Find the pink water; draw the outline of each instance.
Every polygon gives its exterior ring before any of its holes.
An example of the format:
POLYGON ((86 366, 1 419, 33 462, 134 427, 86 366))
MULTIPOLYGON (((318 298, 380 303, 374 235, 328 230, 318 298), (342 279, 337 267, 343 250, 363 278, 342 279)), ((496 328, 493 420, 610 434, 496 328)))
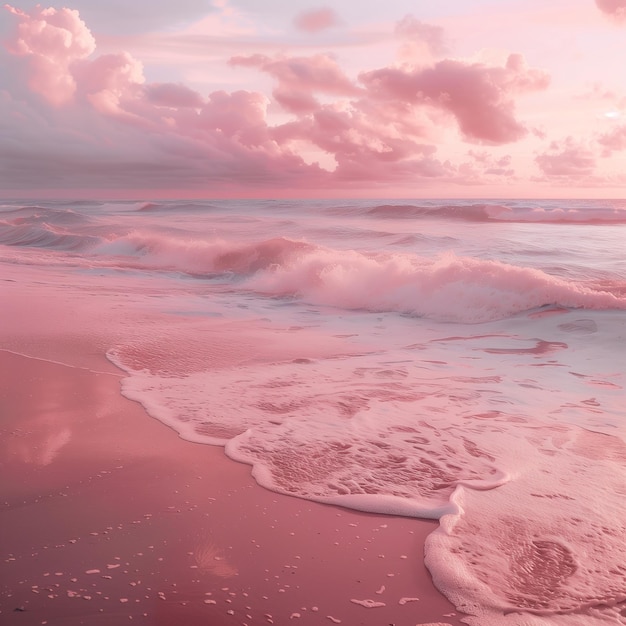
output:
POLYGON ((440 519, 440 527, 427 541, 427 564, 437 585, 475 625, 585 625, 626 623, 626 516, 621 507, 626 490, 626 254, 626 212, 620 203, 425 203, 394 206, 379 202, 245 202, 220 203, 81 204, 34 207, 6 204, 0 214, 2 324, 8 349, 53 360, 64 358, 79 366, 92 366, 79 346, 92 345, 127 373, 121 391, 191 441, 223 446, 231 458, 248 463, 260 485, 281 493, 371 512, 440 519), (48 346, 65 344, 63 355, 48 346))

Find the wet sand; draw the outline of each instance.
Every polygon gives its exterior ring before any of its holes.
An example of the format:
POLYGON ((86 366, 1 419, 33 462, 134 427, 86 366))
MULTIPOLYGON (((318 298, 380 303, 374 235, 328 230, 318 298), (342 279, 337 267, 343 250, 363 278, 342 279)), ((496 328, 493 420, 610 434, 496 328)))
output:
POLYGON ((436 522, 365 514, 279 495, 256 486, 249 467, 226 458, 221 448, 186 442, 120 393, 121 373, 103 358, 90 358, 91 370, 53 363, 0 350, 0 556, 0 626, 138 624, 201 626, 275 624, 407 625, 440 623, 460 626, 460 614, 433 586, 423 562, 424 537, 436 527, 436 522))

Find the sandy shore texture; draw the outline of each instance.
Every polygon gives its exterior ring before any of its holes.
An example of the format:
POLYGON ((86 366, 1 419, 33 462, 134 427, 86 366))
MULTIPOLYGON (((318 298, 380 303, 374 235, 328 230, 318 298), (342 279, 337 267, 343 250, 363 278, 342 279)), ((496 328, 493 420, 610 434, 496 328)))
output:
POLYGON ((365 514, 278 495, 256 486, 248 466, 228 460, 221 448, 188 443, 120 394, 121 373, 104 359, 92 358, 92 369, 77 368, 0 350, 0 528, 0 626, 52 626, 141 624, 199 626, 289 624, 302 626, 322 624, 406 626, 441 624, 460 625, 461 616, 433 586, 423 562, 424 537, 436 527, 436 522, 365 514))

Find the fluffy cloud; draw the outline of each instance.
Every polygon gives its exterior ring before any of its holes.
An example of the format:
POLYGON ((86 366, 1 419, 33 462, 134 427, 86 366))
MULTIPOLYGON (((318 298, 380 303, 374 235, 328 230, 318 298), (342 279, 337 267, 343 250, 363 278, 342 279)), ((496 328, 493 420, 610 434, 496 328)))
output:
POLYGON ((515 170, 511 167, 512 161, 512 157, 508 154, 498 158, 486 151, 481 151, 469 150, 467 154, 471 159, 471 161, 462 165, 460 169, 467 174, 471 174, 478 180, 483 180, 487 176, 505 177, 509 178, 515 175, 515 170))
POLYGON ((198 108, 203 106, 204 100, 199 93, 182 84, 162 83, 153 83, 146 86, 144 90, 146 100, 150 103, 160 107, 165 107, 173 109, 198 108))
POLYGON ((619 21, 623 21, 626 20, 626 0, 595 0, 597 7, 606 14, 619 21))
POLYGON ((37 93, 51 104, 57 106, 67 104, 79 97, 85 98, 95 107, 105 112, 121 112, 119 101, 129 91, 144 81, 142 64, 127 53, 103 55, 94 59, 90 58, 96 50, 96 41, 76 10, 47 8, 37 5, 30 14, 6 5, 7 9, 18 19, 17 31, 7 45, 8 51, 25 59, 27 65, 28 83, 33 92, 37 93))
POLYGON ((602 156, 606 157, 610 156, 615 151, 619 151, 626 150, 626 125, 619 125, 610 131, 601 135, 598 139, 598 143, 603 147, 602 156))
POLYGON ((388 125, 364 115, 356 108, 346 108, 333 105, 322 106, 310 116, 279 126, 273 130, 273 135, 280 144, 287 144, 291 141, 307 141, 333 156, 337 165, 333 176, 340 181, 400 181, 417 177, 431 178, 450 174, 451 170, 434 158, 435 147, 418 141, 414 138, 401 135, 392 124, 388 125))
POLYGON ((7 47, 11 53, 27 58, 30 88, 44 97, 52 104, 60 105, 72 99, 77 87, 71 70, 74 63, 89 56, 95 49, 95 41, 77 11, 64 8, 59 10, 52 8, 43 9, 39 4, 29 14, 5 4, 6 9, 15 15, 18 20, 17 30, 12 40, 8 42, 7 47))
POLYGON ((139 86, 145 82, 142 64, 127 53, 123 53, 103 55, 93 60, 75 64, 72 74, 76 82, 76 88, 77 94, 81 95, 96 109, 105 114, 127 115, 121 100, 134 98, 139 92, 139 86))
POLYGON ((576 142, 572 137, 567 137, 564 141, 551 143, 548 151, 538 155, 535 160, 543 174, 549 178, 557 178, 578 179, 587 177, 593 174, 596 164, 595 157, 589 149, 576 142))
POLYGON ((499 144, 516 141, 526 134, 526 128, 515 119, 513 95, 519 92, 546 89, 550 78, 543 72, 526 68, 520 55, 510 55, 504 67, 490 67, 476 63, 470 64, 455 60, 443 60, 428 68, 409 70, 398 68, 386 68, 362 74, 359 78, 373 97, 384 100, 400 100, 417 105, 426 105, 447 111, 455 117, 461 131, 466 138, 472 141, 499 144))
POLYGON ((299 30, 310 33, 315 33, 330 28, 339 24, 339 18, 332 8, 324 7, 317 9, 304 12, 298 15, 294 20, 294 24, 299 30))
POLYGON ((470 150, 466 153, 469 159, 460 163, 456 169, 454 180, 455 184, 461 184, 467 186, 483 186, 486 184, 510 184, 519 180, 512 165, 512 159, 510 155, 505 155, 500 157, 496 157, 487 151, 478 151, 470 150))
POLYGON ((275 99, 287 110, 296 114, 313 111, 320 106, 312 93, 316 92, 334 95, 356 95, 359 91, 355 85, 348 79, 335 61, 327 55, 321 54, 310 57, 286 57, 273 59, 264 55, 259 54, 246 57, 233 57, 230 61, 231 65, 236 66, 256 67, 269 74, 278 81, 278 85, 273 94, 275 99))
POLYGON ((436 148, 423 139, 427 133, 423 125, 416 123, 419 117, 410 105, 393 100, 384 102, 371 98, 367 90, 352 82, 333 59, 324 54, 310 57, 283 57, 272 59, 262 54, 248 57, 234 57, 230 62, 235 66, 257 67, 272 76, 279 84, 273 92, 274 99, 287 111, 295 115, 297 120, 272 128, 271 135, 282 147, 308 145, 331 156, 335 166, 332 177, 336 181, 398 181, 423 177, 429 178, 449 175, 452 170, 433 157, 436 148), (318 94, 344 97, 338 101, 324 104, 317 98, 318 94))
POLYGON ((395 29, 396 35, 412 43, 424 44, 433 54, 438 55, 443 54, 446 50, 444 31, 443 27, 427 24, 422 22, 413 16, 409 14, 397 23, 395 29))

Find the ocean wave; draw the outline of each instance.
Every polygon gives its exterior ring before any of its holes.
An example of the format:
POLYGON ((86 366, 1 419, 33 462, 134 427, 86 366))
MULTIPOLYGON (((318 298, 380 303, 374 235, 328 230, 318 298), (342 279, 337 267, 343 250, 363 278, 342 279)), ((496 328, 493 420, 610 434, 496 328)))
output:
POLYGON ((0 222, 0 244, 8 246, 39 248, 69 252, 77 252, 87 250, 100 242, 100 238, 92 235, 84 235, 72 233, 46 223, 36 224, 27 223, 17 224, 9 224, 0 222))
POLYGON ((100 254, 128 256, 142 259, 146 267, 179 271, 194 275, 219 273, 244 276, 273 266, 286 265, 300 252, 316 249, 314 245, 305 242, 279 237, 247 244, 229 242, 222 240, 210 240, 176 237, 155 233, 147 233, 136 231, 102 243, 93 251, 100 254))
POLYGON ((170 212, 174 213, 183 212, 200 212, 204 213, 213 211, 219 208, 215 205, 205 201, 191 202, 167 202, 150 202, 138 203, 132 207, 136 212, 170 212))
POLYGON ((24 206, 4 208, 0 213, 3 219, 3 223, 7 225, 22 225, 46 223, 60 225, 70 225, 87 223, 90 221, 90 217, 67 208, 48 208, 35 205, 30 206, 24 206))
MULTIPOLYGON (((20 207, 2 213, 0 223, 0 245, 41 248, 57 252, 83 252, 85 265, 137 270, 174 272, 202 279, 219 279, 234 289, 267 297, 291 299, 318 306, 377 312, 391 312, 449 322, 477 323, 506 318, 546 305, 568 308, 626 309, 626 281, 618 263, 610 269, 572 266, 571 254, 560 263, 525 259, 518 249, 496 261, 485 246, 462 249, 466 254, 455 254, 456 241, 437 231, 437 246, 426 233, 403 233, 403 229, 363 230, 360 224, 350 236, 352 225, 343 226, 348 242, 368 240, 378 251, 342 249, 344 237, 333 231, 333 224, 303 224, 306 234, 319 235, 319 229, 332 234, 330 245, 322 246, 303 238, 280 236, 251 239, 258 232, 282 232, 276 220, 267 223, 254 215, 217 215, 202 223, 200 231, 184 231, 185 223, 159 216, 152 219, 135 212, 159 210, 160 204, 134 203, 134 216, 80 214, 68 208, 20 207), (374 240, 393 236, 397 246, 408 246, 394 251, 376 245, 374 240), (223 239, 211 233, 232 231, 234 239, 223 239), (232 224, 237 218, 248 220, 252 228, 232 224)), ((427 206, 384 205, 350 208, 371 215, 414 215, 441 212, 483 219, 485 215, 505 217, 529 210, 535 216, 557 211, 553 206, 539 210, 488 204, 427 206)), ((574 215, 604 211, 601 207, 575 209, 574 215)), ((539 251, 544 258, 550 252, 543 246, 539 251)), ((212 205, 197 203, 205 210, 212 205)), ((131 205, 123 204, 125 213, 131 205)))
POLYGON ((138 205, 135 210, 140 211, 151 211, 158 210, 164 207, 160 203, 146 202, 138 205))
POLYGON ((604 309, 626 309, 625 281, 604 279, 598 284, 565 279, 534 268, 517 266, 494 260, 457 256, 452 251, 428 257, 409 253, 363 252, 322 247, 305 241, 280 237, 245 243, 218 240, 182 239, 168 236, 136 232, 98 246, 99 254, 126 255, 133 259, 128 266, 184 272, 197 277, 223 276, 239 288, 270 297, 292 298, 316 305, 376 312, 394 312, 443 321, 475 323, 501 319, 545 305, 573 308, 604 309))
MULTIPOLYGON (((578 224, 626 224, 626 210, 617 208, 599 207, 576 208, 572 207, 541 207, 537 206, 513 207, 501 204, 447 204, 434 206, 406 204, 384 204, 356 210, 368 216, 384 219, 412 219, 421 218, 450 219, 474 222, 498 222, 578 224)), ((354 212, 354 208, 346 210, 354 212)))
POLYGON ((605 283, 605 290, 550 275, 538 269, 510 265, 497 261, 457 256, 450 252, 430 258, 407 254, 364 254, 352 251, 318 249, 298 257, 294 264, 273 266, 270 271, 258 272, 246 282, 255 291, 274 296, 297 297, 307 302, 353 310, 384 312, 390 311, 443 321, 471 323, 485 322, 504 318, 545 305, 573 308, 604 309, 626 309, 626 298, 612 292, 613 285, 618 294, 623 293, 623 281, 617 281, 612 285, 605 283))

